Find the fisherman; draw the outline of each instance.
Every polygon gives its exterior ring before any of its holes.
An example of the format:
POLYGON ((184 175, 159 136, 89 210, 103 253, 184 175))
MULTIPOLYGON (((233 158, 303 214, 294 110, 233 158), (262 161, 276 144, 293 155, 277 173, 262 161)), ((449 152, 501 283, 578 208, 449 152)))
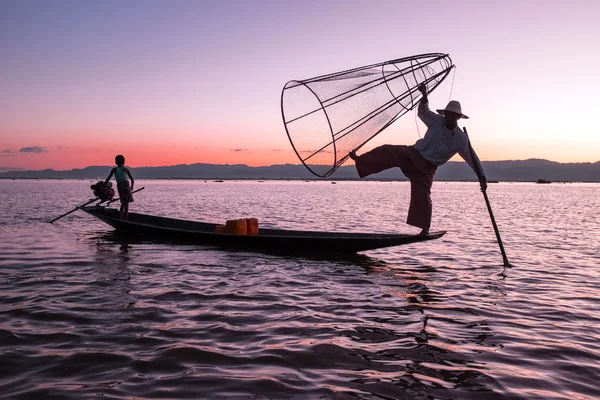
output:
POLYGON ((436 168, 443 165, 457 153, 464 159, 475 172, 478 177, 482 192, 487 189, 487 181, 479 160, 475 152, 470 146, 467 135, 458 127, 457 122, 460 118, 469 119, 462 111, 460 103, 454 100, 449 102, 445 109, 437 109, 438 115, 429 109, 427 86, 422 84, 417 88, 423 95, 418 107, 418 116, 428 128, 424 136, 411 146, 403 145, 383 145, 359 156, 353 150, 349 155, 355 162, 358 174, 361 178, 394 167, 399 167, 411 183, 411 197, 407 220, 407 224, 423 229, 420 235, 429 235, 432 213, 431 189, 436 168))

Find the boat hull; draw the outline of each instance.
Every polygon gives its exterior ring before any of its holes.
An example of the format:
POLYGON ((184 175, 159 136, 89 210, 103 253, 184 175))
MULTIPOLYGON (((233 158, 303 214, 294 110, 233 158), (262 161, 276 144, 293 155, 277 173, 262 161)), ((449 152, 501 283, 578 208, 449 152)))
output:
POLYGON ((333 253, 355 253, 363 251, 433 240, 441 237, 447 232, 443 231, 427 235, 385 234, 330 232, 304 231, 260 228, 259 235, 255 236, 242 235, 220 234, 215 233, 216 224, 168 218, 136 213, 129 213, 127 220, 120 220, 118 209, 95 207, 81 207, 82 210, 108 224, 120 232, 151 237, 156 240, 173 241, 183 241, 189 243, 230 247, 272 252, 333 253))

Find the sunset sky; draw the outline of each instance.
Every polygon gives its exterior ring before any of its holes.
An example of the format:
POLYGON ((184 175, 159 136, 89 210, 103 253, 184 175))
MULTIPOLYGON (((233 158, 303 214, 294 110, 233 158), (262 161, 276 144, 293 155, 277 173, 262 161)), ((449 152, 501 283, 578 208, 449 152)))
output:
MULTIPOLYGON (((288 140, 281 118, 280 95, 286 82, 411 55, 434 52, 448 53, 456 65, 452 97, 462 103, 463 111, 471 117, 465 124, 481 160, 542 158, 562 162, 600 162, 600 129, 595 120, 600 104, 600 1, 512 0, 501 2, 475 1, 281 1, 255 1, 51 0, 2 0, 0 10, 0 169, 68 169, 96 165, 112 165, 115 154, 122 153, 132 167, 204 162, 261 165, 299 162, 288 140)), ((410 112, 370 142, 366 149, 385 143, 412 144, 418 137, 414 113, 410 112)), ((449 99, 453 74, 431 96, 432 108, 443 108, 449 99)), ((421 136, 426 129, 419 121, 421 136)))

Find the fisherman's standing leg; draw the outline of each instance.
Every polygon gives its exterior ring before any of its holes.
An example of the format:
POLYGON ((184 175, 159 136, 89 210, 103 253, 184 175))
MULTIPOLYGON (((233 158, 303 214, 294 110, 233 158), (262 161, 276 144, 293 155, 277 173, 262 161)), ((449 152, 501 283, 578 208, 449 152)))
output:
POLYGON ((411 198, 407 220, 407 224, 418 227, 422 229, 421 234, 428 234, 431 224, 432 212, 431 189, 434 177, 437 167, 424 158, 415 148, 411 146, 407 148, 410 155, 409 160, 404 162, 401 168, 404 174, 410 179, 411 185, 411 198))
POLYGON ((431 225, 432 213, 431 188, 433 179, 429 180, 425 176, 422 178, 415 177, 411 179, 411 198, 407 220, 407 224, 421 228, 422 230, 421 234, 428 234, 431 225))
POLYGON ((409 159, 409 154, 408 150, 409 146, 397 145, 383 145, 359 156, 351 155, 355 162, 357 171, 360 177, 362 178, 372 174, 380 172, 393 167, 401 167, 401 165, 409 159))

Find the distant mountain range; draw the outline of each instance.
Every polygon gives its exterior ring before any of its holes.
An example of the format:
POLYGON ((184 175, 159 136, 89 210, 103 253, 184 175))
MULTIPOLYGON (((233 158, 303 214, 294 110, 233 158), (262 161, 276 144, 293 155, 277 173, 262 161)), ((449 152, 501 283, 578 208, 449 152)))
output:
MULTIPOLYGON (((302 165, 287 164, 258 167, 251 167, 244 164, 231 165, 197 163, 168 166, 131 168, 134 178, 141 179, 299 179, 317 179, 302 165)), ((536 181, 540 179, 551 181, 569 181, 600 182, 600 161, 595 163, 561 163, 538 159, 494 161, 481 162, 489 180, 508 181, 536 181)), ((50 169, 34 171, 9 171, 0 173, 0 178, 11 179, 105 179, 112 166, 90 166, 85 168, 60 171, 50 169)), ((438 169, 435 179, 439 181, 476 181, 476 176, 465 162, 449 162, 438 169)), ((346 180, 359 179, 354 165, 350 164, 339 168, 330 179, 337 180, 346 180)), ((399 169, 394 168, 369 177, 372 180, 407 180, 399 169)), ((315 169, 324 170, 324 166, 315 166, 315 169)))

